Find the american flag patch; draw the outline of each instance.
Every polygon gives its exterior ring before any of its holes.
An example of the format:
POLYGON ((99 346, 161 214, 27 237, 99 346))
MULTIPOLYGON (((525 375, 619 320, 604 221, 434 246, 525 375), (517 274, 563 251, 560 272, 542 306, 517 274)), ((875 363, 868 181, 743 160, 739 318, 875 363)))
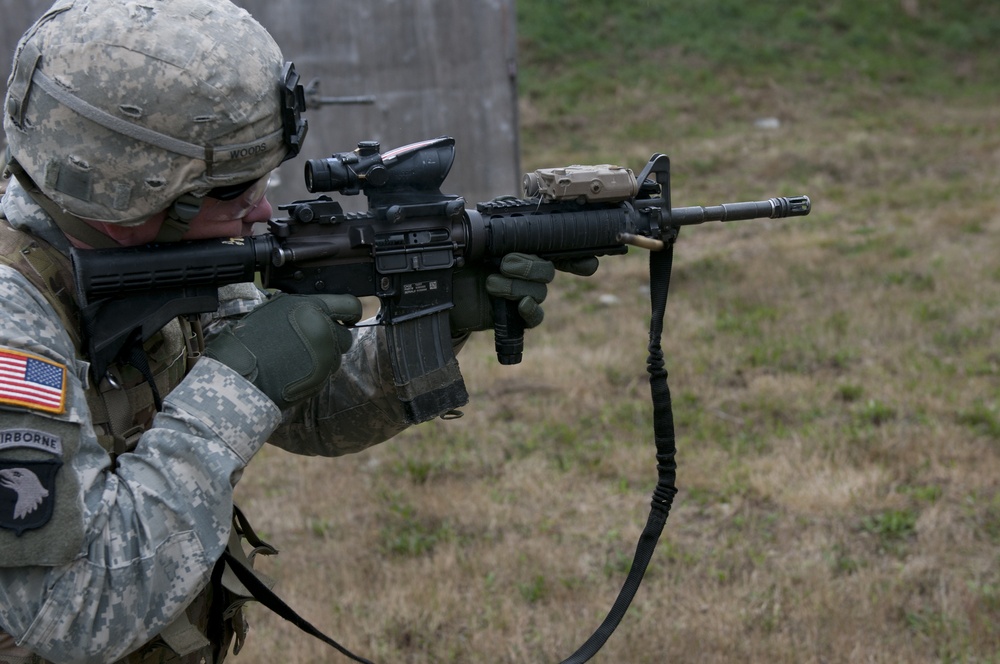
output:
POLYGON ((65 409, 66 383, 66 366, 31 354, 14 350, 0 349, 0 404, 9 404, 54 413, 62 413, 65 409))

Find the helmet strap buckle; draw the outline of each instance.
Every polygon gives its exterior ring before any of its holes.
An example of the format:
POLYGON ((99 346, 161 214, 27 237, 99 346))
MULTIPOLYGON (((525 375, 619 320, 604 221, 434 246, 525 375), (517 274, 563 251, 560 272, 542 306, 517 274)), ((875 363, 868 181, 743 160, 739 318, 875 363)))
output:
POLYGON ((201 206, 201 199, 190 194, 185 194, 180 197, 168 208, 166 216, 156 238, 156 242, 178 242, 190 228, 190 223, 199 213, 201 206))

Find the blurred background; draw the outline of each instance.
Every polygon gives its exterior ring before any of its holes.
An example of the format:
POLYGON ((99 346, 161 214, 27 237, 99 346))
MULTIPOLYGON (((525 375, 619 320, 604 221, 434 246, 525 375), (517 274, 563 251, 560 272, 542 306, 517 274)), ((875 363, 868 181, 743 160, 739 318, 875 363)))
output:
MULTIPOLYGON (((678 496, 644 583, 620 628, 594 662, 1000 662, 1000 64, 1000 2, 979 0, 813 0, 805 1, 555 0, 363 3, 262 3, 254 8, 307 78, 320 76, 324 96, 373 95, 374 105, 325 106, 309 116, 344 119, 346 134, 312 134, 307 149, 340 151, 369 136, 389 145, 444 133, 459 136, 458 156, 502 165, 481 184, 461 180, 473 165, 457 166, 445 187, 476 201, 515 189, 514 171, 579 163, 619 163, 639 170, 654 151, 671 155, 674 206, 808 194, 815 205, 809 218, 686 227, 678 240, 665 340, 678 435, 678 496)), ((333 460, 299 458, 268 447, 257 456, 239 486, 239 502, 281 554, 258 562, 290 604, 350 647, 378 662, 560 662, 601 622, 628 570, 655 480, 645 356, 649 306, 645 254, 634 251, 604 260, 595 278, 559 277, 550 289, 544 325, 529 332, 523 364, 500 367, 487 334, 474 337, 458 357, 472 397, 460 420, 427 423, 360 454, 333 460)), ((337 662, 328 649, 262 609, 253 609, 248 643, 236 662, 337 662)), ((4 35, 20 32, 9 18, 33 3, 4 0, 4 35)))

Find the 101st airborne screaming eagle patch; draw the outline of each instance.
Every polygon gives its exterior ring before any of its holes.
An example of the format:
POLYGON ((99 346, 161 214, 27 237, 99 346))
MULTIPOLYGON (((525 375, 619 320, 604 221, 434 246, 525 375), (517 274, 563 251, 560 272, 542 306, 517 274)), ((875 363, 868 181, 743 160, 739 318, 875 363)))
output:
POLYGON ((19 537, 26 531, 42 527, 51 519, 55 504, 55 481, 57 472, 62 465, 62 446, 60 437, 45 432, 27 429, 0 429, 0 452, 12 452, 18 456, 0 458, 0 528, 11 530, 19 537), (38 458, 36 452, 28 455, 27 451, 46 452, 45 458, 38 458))

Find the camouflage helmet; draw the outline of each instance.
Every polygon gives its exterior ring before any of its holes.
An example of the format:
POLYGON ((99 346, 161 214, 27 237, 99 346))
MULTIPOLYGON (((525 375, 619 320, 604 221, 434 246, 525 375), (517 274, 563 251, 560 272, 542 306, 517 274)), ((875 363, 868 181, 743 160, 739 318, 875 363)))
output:
POLYGON ((48 199, 74 217, 119 223, 138 222, 185 199, 204 196, 211 190, 257 180, 298 152, 307 127, 300 115, 305 101, 292 64, 284 63, 280 49, 265 29, 244 10, 225 0, 59 0, 25 33, 17 47, 3 114, 11 159, 48 199))

